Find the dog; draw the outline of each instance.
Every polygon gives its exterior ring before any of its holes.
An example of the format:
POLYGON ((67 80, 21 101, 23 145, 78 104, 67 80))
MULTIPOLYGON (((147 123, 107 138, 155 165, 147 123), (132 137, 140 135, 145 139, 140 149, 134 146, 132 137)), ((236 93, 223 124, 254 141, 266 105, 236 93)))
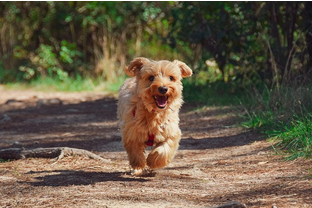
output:
POLYGON ((128 155, 132 175, 139 176, 167 166, 174 156, 178 148, 181 137, 181 131, 179 127, 179 111, 183 103, 182 92, 183 87, 181 82, 182 78, 191 76, 193 72, 185 63, 177 60, 171 61, 164 60, 156 61, 141 57, 132 60, 125 70, 126 74, 130 76, 119 89, 118 108, 117 112, 122 136, 123 145, 128 155), (149 146, 153 147, 147 157, 145 157, 145 150, 149 146))

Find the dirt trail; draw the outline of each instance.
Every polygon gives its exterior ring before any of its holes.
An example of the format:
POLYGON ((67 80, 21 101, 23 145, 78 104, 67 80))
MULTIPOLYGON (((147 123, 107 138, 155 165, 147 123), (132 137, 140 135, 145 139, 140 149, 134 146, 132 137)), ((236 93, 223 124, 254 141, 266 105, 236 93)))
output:
POLYGON ((180 114, 183 135, 178 154, 169 166, 156 172, 155 177, 134 177, 129 174, 129 168, 126 154, 122 146, 116 118, 116 99, 101 93, 61 93, 7 90, 0 86, 0 149, 12 147, 34 148, 45 147, 71 147, 89 150, 108 160, 106 162, 75 156, 66 157, 54 164, 51 159, 32 158, 0 163, 0 207, 148 207, 216 207, 231 201, 237 201, 249 207, 312 207, 312 184, 311 161, 300 159, 289 162, 284 161, 281 156, 275 155, 270 144, 258 135, 235 126, 238 122, 237 115, 241 113, 238 108, 224 107, 206 107, 195 110, 197 105, 186 103, 183 107, 180 114))

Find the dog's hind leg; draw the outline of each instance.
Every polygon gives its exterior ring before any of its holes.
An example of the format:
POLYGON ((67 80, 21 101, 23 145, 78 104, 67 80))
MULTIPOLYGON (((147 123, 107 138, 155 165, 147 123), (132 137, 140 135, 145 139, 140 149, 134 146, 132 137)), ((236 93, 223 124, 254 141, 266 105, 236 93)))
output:
POLYGON ((152 169, 157 169, 162 168, 169 164, 169 163, 174 156, 179 146, 179 139, 171 140, 173 139, 168 139, 164 142, 162 142, 156 145, 156 146, 147 157, 147 165, 152 169))

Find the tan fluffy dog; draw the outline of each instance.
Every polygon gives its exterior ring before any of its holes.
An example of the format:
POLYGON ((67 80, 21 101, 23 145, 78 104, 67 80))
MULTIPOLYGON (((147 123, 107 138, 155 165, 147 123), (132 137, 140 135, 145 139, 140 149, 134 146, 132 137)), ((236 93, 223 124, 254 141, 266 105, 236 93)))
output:
POLYGON ((151 170, 164 167, 170 162, 178 148, 181 137, 181 131, 179 127, 179 110, 183 102, 182 97, 182 86, 181 79, 192 75, 192 70, 183 62, 176 60, 172 62, 164 60, 156 61, 141 57, 133 60, 126 69, 126 73, 132 78, 127 79, 119 91, 118 112, 122 134, 123 145, 127 152, 132 170, 132 174, 137 175, 143 175, 147 169, 146 164, 151 170), (144 156, 146 146, 154 146, 147 158, 144 156))

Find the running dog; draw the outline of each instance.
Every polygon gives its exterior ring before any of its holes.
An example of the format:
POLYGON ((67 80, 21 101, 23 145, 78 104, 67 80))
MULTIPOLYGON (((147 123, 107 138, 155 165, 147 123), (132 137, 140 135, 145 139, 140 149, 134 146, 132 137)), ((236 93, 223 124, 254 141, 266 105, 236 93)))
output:
POLYGON ((155 61, 142 57, 132 60, 126 70, 126 74, 131 77, 124 82, 119 91, 118 108, 118 115, 122 137, 123 145, 128 155, 132 174, 136 176, 141 176, 152 170, 165 167, 173 158, 179 146, 179 142, 181 138, 181 131, 179 127, 179 111, 183 103, 182 92, 183 87, 181 79, 192 75, 192 70, 183 62, 175 60, 173 62, 165 60, 155 61), (154 147, 146 158, 145 154, 145 150, 148 146, 154 147))

